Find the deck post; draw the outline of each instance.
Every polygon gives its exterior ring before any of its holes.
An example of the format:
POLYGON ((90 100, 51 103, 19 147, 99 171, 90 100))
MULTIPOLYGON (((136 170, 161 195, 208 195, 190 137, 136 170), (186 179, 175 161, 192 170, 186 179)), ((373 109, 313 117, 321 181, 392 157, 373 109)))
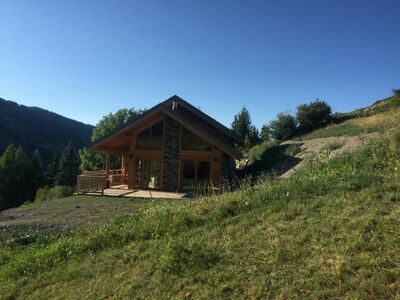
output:
POLYGON ((107 153, 106 156, 106 179, 108 182, 110 171, 110 154, 107 153))
POLYGON ((121 172, 123 180, 123 183, 127 182, 126 181, 126 158, 124 153, 122 153, 121 158, 121 172))

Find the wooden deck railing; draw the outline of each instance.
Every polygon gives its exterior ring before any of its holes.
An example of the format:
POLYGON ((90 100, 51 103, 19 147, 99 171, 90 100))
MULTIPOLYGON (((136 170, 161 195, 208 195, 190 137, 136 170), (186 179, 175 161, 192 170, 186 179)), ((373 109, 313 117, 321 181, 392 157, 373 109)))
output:
POLYGON ((110 177, 106 178, 106 170, 90 171, 86 171, 81 175, 77 176, 77 194, 92 193, 99 193, 103 194, 106 187, 107 189, 107 180, 110 186, 117 185, 125 183, 125 180, 122 169, 113 169, 109 171, 109 176, 110 177))
POLYGON ((107 183, 106 176, 84 175, 79 175, 77 178, 77 194, 92 193, 99 193, 102 195, 104 194, 104 190, 107 186, 107 183))

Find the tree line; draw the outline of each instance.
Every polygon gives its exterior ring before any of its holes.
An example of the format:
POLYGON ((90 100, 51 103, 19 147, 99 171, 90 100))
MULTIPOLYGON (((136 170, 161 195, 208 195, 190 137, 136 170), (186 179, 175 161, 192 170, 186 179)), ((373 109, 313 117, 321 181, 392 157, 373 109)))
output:
MULTIPOLYGON (((46 198, 53 188, 57 195, 65 195, 65 191, 71 193, 76 184, 77 175, 82 171, 97 170, 103 168, 103 159, 101 155, 83 148, 77 151, 70 141, 61 152, 56 152, 48 165, 44 167, 39 150, 34 151, 32 156, 28 157, 22 148, 10 144, 0 158, 0 210, 18 206, 28 201, 32 201, 36 198, 46 198)), ((234 118, 231 127, 244 141, 244 145, 240 150, 246 151, 256 144, 269 140, 283 141, 327 125, 334 120, 330 105, 324 101, 318 99, 310 103, 299 105, 294 116, 288 113, 279 113, 274 120, 262 126, 260 130, 252 124, 249 111, 244 107, 234 118)), ((122 109, 104 116, 97 124, 93 130, 91 137, 92 143, 97 141, 118 128, 143 114, 147 109, 122 109)), ((120 168, 120 162, 118 157, 114 157, 111 162, 111 168, 120 168)), ((395 95, 400 95, 400 90, 394 90, 395 95)))
MULTIPOLYGON (((46 198, 46 194, 51 194, 51 189, 61 190, 61 195, 64 195, 64 186, 70 193, 76 185, 76 179, 81 171, 96 170, 103 168, 103 160, 100 154, 88 151, 84 148, 77 151, 70 141, 61 152, 56 152, 48 165, 44 167, 39 150, 35 151, 30 158, 22 148, 10 144, 0 158, 0 210, 18 206, 28 201, 32 201, 36 198, 46 198)), ((288 113, 280 113, 274 120, 263 126, 260 131, 252 124, 249 111, 245 107, 233 118, 232 129, 244 139, 244 151, 261 142, 273 139, 282 141, 300 133, 304 133, 324 125, 330 122, 332 115, 330 106, 326 102, 317 100, 316 101, 298 106, 295 118, 288 113)), ((92 142, 97 141, 121 126, 143 114, 144 110, 132 109, 121 109, 114 113, 110 113, 102 118, 93 130, 91 138, 92 142)), ((118 168, 120 163, 115 156, 111 162, 111 168, 118 168)))
POLYGON ((298 106, 295 116, 288 113, 281 113, 277 114, 276 118, 268 123, 263 125, 260 131, 252 124, 250 114, 246 107, 243 107, 241 111, 235 116, 231 126, 234 131, 243 139, 244 143, 243 150, 247 150, 253 146, 262 142, 271 140, 284 141, 298 135, 304 134, 327 125, 332 121, 333 118, 331 106, 326 102, 318 99, 312 102, 298 106))
MULTIPOLYGON (((84 148, 77 151, 71 141, 59 152, 55 152, 48 165, 44 166, 39 150, 36 149, 31 157, 28 156, 21 146, 9 145, 0 157, 0 211, 6 209, 19 206, 25 202, 36 201, 40 201, 72 194, 76 186, 77 175, 82 171, 97 170, 102 169, 103 165, 103 159, 101 155, 97 153, 88 151, 84 148)), ((92 142, 97 141, 121 126, 142 114, 145 110, 140 110, 132 109, 121 109, 114 113, 110 113, 102 118, 93 130, 91 138, 92 142)), ((120 162, 118 157, 113 157, 111 163, 111 168, 116 168, 120 167, 120 162)))
POLYGON ((56 152, 47 167, 43 165, 42 159, 39 150, 35 150, 30 158, 23 149, 12 144, 8 146, 0 158, 0 210, 16 207, 26 202, 34 201, 38 189, 46 186, 51 188, 57 186, 66 187, 70 187, 70 189, 76 185, 76 177, 80 172, 80 159, 77 151, 70 141, 60 153, 56 152))

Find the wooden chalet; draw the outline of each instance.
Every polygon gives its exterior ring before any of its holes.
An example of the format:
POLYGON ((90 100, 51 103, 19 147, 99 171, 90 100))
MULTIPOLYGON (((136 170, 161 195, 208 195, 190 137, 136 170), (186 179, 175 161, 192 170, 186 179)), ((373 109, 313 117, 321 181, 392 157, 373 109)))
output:
MULTIPOLYGON (((222 178, 231 178, 235 168, 234 159, 239 159, 242 155, 234 148, 238 144, 242 144, 242 140, 237 134, 190 104, 178 96, 174 96, 148 110, 142 115, 98 141, 89 146, 87 150, 103 153, 105 160, 105 166, 101 173, 109 183, 127 184, 129 189, 149 189, 174 192, 191 191, 200 187, 216 185, 222 178), (110 157, 116 155, 121 157, 121 170, 110 170, 110 157)), ((78 177, 78 193, 79 185, 88 187, 84 183, 90 175, 97 176, 94 172, 80 176, 81 182, 78 177)))

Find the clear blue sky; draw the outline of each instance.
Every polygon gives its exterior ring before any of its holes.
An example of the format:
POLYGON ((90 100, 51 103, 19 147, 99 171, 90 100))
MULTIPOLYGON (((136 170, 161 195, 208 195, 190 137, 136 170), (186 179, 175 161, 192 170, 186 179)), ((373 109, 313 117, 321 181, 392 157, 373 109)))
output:
POLYGON ((393 88, 400 88, 400 1, 305 0, 281 1, 187 1, 82 1, 0 0, 0 97, 31 106, 38 106, 93 125, 105 114, 124 107, 148 108, 176 93, 226 125, 230 125, 234 115, 245 105, 249 110, 255 125, 260 126, 275 117, 278 112, 287 111, 294 113, 297 105, 319 98, 329 102, 335 111, 346 111, 367 105, 376 100, 390 95, 393 88))

